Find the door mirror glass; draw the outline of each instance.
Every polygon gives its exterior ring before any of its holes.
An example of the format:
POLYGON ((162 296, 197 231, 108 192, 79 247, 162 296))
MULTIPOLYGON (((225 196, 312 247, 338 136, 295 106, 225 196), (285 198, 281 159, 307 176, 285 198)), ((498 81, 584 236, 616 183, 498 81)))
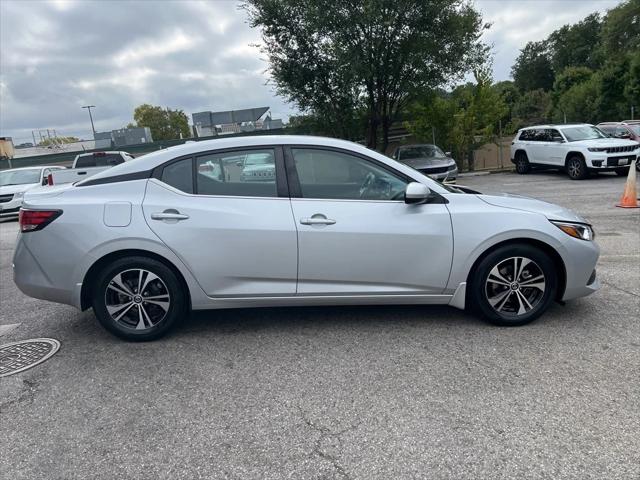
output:
POLYGON ((451 153, 452 152, 448 151, 446 153, 445 151, 445 156, 450 157, 451 157, 451 153))
POLYGON ((410 204, 416 204, 425 203, 429 198, 431 193, 429 188, 425 185, 421 183, 415 182, 411 182, 406 186, 405 193, 405 203, 410 204))

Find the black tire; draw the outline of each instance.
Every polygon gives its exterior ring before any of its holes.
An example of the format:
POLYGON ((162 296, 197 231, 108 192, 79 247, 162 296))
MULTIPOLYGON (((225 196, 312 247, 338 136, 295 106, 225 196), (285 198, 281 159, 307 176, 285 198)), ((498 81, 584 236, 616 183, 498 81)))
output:
POLYGON ((636 160, 635 165, 635 167, 638 172, 640 172, 640 157, 636 160))
POLYGON ((528 244, 508 244, 491 252, 477 265, 469 282, 469 306, 491 323, 502 326, 519 326, 532 322, 545 312, 555 298, 558 286, 558 277, 553 260, 543 251, 528 244), (514 282, 509 276, 509 265, 514 271, 513 258, 527 259, 530 263, 520 260, 519 266, 520 274, 519 281, 514 282), (508 285, 499 284, 500 278, 493 275, 496 268, 508 285), (539 284, 539 275, 543 275, 543 291, 539 284), (528 303, 523 302, 523 297, 528 303))
POLYGON ((180 281, 175 273, 162 262, 144 256, 132 256, 119 259, 108 265, 98 274, 92 297, 92 306, 97 319, 106 330, 123 339, 130 341, 148 341, 160 338, 173 328, 186 316, 188 303, 180 281), (141 281, 145 291, 136 291, 141 281), (119 284, 125 288, 120 288, 119 284))
POLYGON ((588 178, 589 174, 588 169, 584 160, 581 156, 577 155, 572 155, 566 162, 566 171, 569 176, 572 180, 582 180, 588 178))
POLYGON ((617 168, 616 167, 615 172, 618 176, 627 176, 629 173, 629 168, 617 168))
POLYGON ((516 172, 520 174, 528 174, 531 170, 531 166, 528 160, 528 157, 526 153, 522 151, 518 151, 515 155, 515 162, 516 172))

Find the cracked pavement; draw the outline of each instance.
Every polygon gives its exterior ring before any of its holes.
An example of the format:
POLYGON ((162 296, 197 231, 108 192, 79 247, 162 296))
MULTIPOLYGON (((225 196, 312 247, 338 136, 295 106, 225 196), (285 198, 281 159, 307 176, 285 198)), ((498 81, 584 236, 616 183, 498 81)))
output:
POLYGON ((59 353, 32 369, 0 380, 0 479, 276 479, 505 478, 599 479, 640 478, 640 211, 615 208, 625 180, 609 174, 576 183, 561 174, 550 172, 520 176, 509 173, 460 178, 459 182, 485 192, 505 191, 544 199, 576 210, 594 224, 602 254, 597 270, 604 288, 593 296, 553 307, 538 322, 522 328, 497 328, 453 308, 415 306, 245 309, 197 313, 167 338, 151 343, 136 344, 119 341, 100 328, 92 313, 29 298, 19 292, 11 280, 11 258, 17 227, 15 222, 0 222, 0 326, 20 325, 0 330, 0 344, 29 338, 52 337, 62 341, 59 353))

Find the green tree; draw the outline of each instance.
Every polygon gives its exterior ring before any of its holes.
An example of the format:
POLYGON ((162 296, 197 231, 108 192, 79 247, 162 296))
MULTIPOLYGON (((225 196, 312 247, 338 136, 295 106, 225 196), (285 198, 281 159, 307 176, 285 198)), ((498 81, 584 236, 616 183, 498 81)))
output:
POLYGON ((608 11, 603 23, 601 37, 601 42, 604 55, 608 58, 618 58, 622 55, 633 54, 640 49, 640 0, 626 0, 614 8, 608 11))
POLYGON ((591 69, 596 69, 601 65, 602 59, 598 48, 594 48, 594 45, 598 45, 600 40, 602 25, 599 13, 593 13, 574 25, 566 25, 555 31, 548 37, 547 42, 550 46, 550 56, 552 68, 556 72, 560 72, 569 67, 587 67, 591 69))
POLYGON ((473 150, 479 146, 496 139, 498 123, 508 110, 508 107, 497 90, 492 84, 489 66, 485 66, 474 71, 476 84, 469 83, 456 88, 450 95, 444 96, 433 95, 423 104, 418 103, 413 105, 412 113, 416 120, 407 124, 408 129, 417 137, 422 140, 430 141, 434 133, 434 128, 438 127, 438 136, 440 144, 445 146, 452 150, 460 168, 464 167, 465 158, 469 169, 473 169, 473 150))
POLYGON ((554 80, 554 74, 548 52, 547 44, 544 40, 540 42, 528 42, 516 59, 515 63, 512 67, 511 72, 515 85, 523 92, 540 89, 547 91, 551 90, 554 80))
POLYGON ((410 100, 426 90, 446 83, 461 76, 486 56, 486 48, 479 39, 484 27, 480 14, 465 0, 347 0, 340 2, 325 0, 246 0, 243 5, 248 14, 251 26, 260 28, 270 66, 270 72, 278 93, 307 113, 312 112, 338 125, 351 122, 354 111, 361 107, 366 111, 367 145, 372 148, 379 147, 378 130, 382 131, 382 150, 387 148, 389 127, 410 100))
POLYGON ((552 109, 552 103, 551 94, 540 89, 529 91, 524 93, 514 105, 512 119, 511 123, 506 131, 516 132, 521 127, 548 122, 550 119, 550 113, 552 109))
POLYGON ((592 76, 590 79, 574 85, 560 96, 556 110, 556 121, 564 123, 565 117, 567 122, 579 122, 598 123, 599 119, 599 105, 600 101, 599 92, 600 88, 598 76, 592 76))
POLYGON ((144 104, 137 107, 134 111, 134 119, 138 127, 149 127, 154 140, 165 140, 190 137, 188 119, 185 113, 181 110, 173 110, 147 104, 144 104))

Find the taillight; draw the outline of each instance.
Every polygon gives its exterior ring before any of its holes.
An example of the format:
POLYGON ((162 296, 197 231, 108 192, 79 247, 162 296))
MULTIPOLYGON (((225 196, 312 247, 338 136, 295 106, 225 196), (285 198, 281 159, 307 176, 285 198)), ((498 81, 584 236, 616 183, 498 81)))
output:
POLYGON ((41 230, 57 218, 63 213, 62 210, 36 210, 20 209, 19 214, 19 221, 20 229, 23 233, 41 230))
POLYGON ((52 173, 49 173, 47 177, 47 185, 52 186, 54 184, 53 177, 52 173))

